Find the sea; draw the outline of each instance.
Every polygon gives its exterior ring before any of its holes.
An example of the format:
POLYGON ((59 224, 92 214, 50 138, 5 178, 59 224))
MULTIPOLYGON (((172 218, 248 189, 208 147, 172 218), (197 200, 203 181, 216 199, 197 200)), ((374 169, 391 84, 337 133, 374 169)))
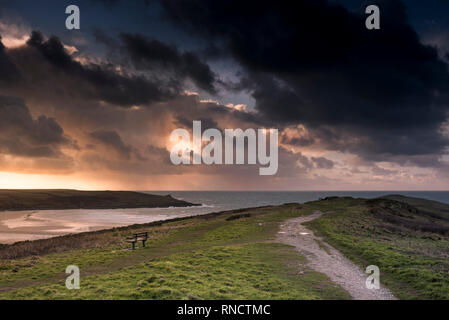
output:
POLYGON ((165 195, 169 194, 175 198, 198 204, 202 206, 175 208, 174 207, 166 208, 107 209, 95 210, 82 209, 68 210, 46 210, 6 211, 0 212, 0 243, 11 243, 19 241, 48 238, 65 234, 99 230, 115 227, 165 220, 180 217, 194 216, 214 212, 236 209, 288 203, 302 203, 330 196, 348 196, 356 198, 374 198, 391 194, 396 194, 433 200, 449 204, 449 191, 292 191, 288 192, 282 191, 239 191, 139 191, 151 194, 165 195))

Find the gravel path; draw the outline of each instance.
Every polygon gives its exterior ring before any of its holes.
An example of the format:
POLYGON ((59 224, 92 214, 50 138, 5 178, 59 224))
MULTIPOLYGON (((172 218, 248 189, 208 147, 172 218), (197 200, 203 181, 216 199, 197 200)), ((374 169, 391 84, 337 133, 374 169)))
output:
MULTIPOLYGON (((317 271, 325 274, 333 281, 337 283, 348 292, 354 299, 361 300, 389 300, 396 299, 389 290, 381 286, 381 289, 367 289, 365 283, 366 280, 369 275, 365 273, 358 267, 342 255, 341 253, 318 237, 310 230, 301 224, 310 221, 320 217, 322 213, 318 211, 311 215, 290 219, 283 223, 277 236, 277 241, 293 246, 303 255, 308 259, 308 266, 317 271), (322 248, 324 245, 326 249, 322 248)), ((380 279, 382 282, 382 272, 380 279)))

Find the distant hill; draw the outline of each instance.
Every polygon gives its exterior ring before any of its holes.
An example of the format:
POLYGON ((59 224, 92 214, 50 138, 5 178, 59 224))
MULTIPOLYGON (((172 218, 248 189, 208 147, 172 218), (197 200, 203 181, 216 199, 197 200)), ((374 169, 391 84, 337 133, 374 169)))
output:
POLYGON ((178 207, 191 206, 195 204, 176 199, 169 195, 163 196, 127 191, 89 191, 67 190, 0 190, 0 211, 11 210, 46 210, 69 209, 108 209, 131 208, 178 207))
POLYGON ((427 214, 432 217, 441 219, 445 220, 449 220, 449 204, 442 203, 437 201, 411 197, 399 195, 388 195, 381 198, 391 200, 402 202, 414 207, 424 214, 427 214))

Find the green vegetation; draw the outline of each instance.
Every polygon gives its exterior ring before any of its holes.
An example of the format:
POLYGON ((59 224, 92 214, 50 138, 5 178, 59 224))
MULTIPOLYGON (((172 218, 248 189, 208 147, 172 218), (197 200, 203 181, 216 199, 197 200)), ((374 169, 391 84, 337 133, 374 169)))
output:
POLYGON ((153 195, 143 193, 124 191, 89 191, 67 190, 0 190, 0 211, 11 210, 46 210, 69 209, 105 209, 128 208, 139 208, 168 207, 172 206, 179 207, 189 206, 194 204, 175 199, 169 195, 165 196, 153 195))
POLYGON ((348 298, 345 292, 335 286, 323 275, 309 270, 303 266, 304 260, 289 248, 282 245, 271 243, 258 243, 245 245, 229 246, 222 246, 196 250, 190 253, 183 253, 173 254, 163 259, 142 263, 113 272, 103 274, 99 276, 82 278, 82 289, 70 291, 66 289, 62 281, 56 284, 27 288, 5 295, 9 298, 20 299, 33 297, 38 298, 65 299, 191 299, 293 299, 348 298), (305 272, 299 277, 293 266, 301 265, 305 272))
MULTIPOLYGON (((390 197, 370 200, 346 198, 329 198, 324 200, 308 203, 310 207, 328 213, 316 220, 309 222, 308 226, 312 228, 328 242, 357 264, 363 269, 370 265, 377 265, 380 269, 382 282, 400 299, 449 299, 449 223, 443 217, 439 217, 435 214, 428 214, 433 207, 426 206, 427 200, 419 202, 421 208, 426 207, 426 211, 422 211, 404 202, 395 201, 390 197)), ((449 206, 438 203, 439 210, 447 210, 449 206)), ((411 199, 416 206, 419 199, 411 199)))
POLYGON ((385 199, 394 200, 408 204, 419 210, 421 213, 431 217, 449 221, 449 205, 435 201, 417 198, 411 197, 407 197, 400 195, 390 195, 382 198, 385 199))
POLYGON ((273 243, 281 221, 307 213, 296 204, 245 210, 245 214, 239 214, 239 210, 155 224, 142 225, 71 236, 85 242, 83 249, 74 249, 64 246, 64 252, 58 252, 58 241, 65 245, 69 238, 65 237, 29 242, 27 246, 20 248, 26 243, 20 243, 3 248, 5 252, 17 250, 21 252, 21 258, 2 260, 0 264, 0 299, 197 299, 350 299, 349 295, 325 276, 310 269, 305 264, 305 259, 289 246, 273 243), (147 248, 131 251, 123 236, 142 230, 149 230, 151 242, 147 248), (81 289, 69 291, 65 287, 65 268, 69 265, 78 265, 81 271, 81 289), (27 252, 37 252, 33 245, 46 248, 46 254, 28 256, 27 252), (53 251, 44 243, 50 241, 53 246, 53 251), (107 238, 108 244, 102 240, 107 238))
MULTIPOLYGON (((371 200, 333 197, 304 204, 288 204, 281 206, 237 210, 169 221, 146 224, 8 245, 0 246, 0 299, 239 299, 349 299, 348 293, 332 282, 326 276, 307 267, 305 258, 291 247, 274 242, 281 223, 287 219, 310 214, 318 210, 324 213, 321 217, 307 223, 316 233, 363 269, 370 265, 377 265, 381 272, 381 280, 399 299, 449 299, 449 225, 445 213, 449 205, 420 202, 416 199, 398 201, 390 197, 371 200), (148 247, 132 251, 124 240, 128 234, 148 230, 151 239, 148 247), (69 265, 78 265, 81 271, 81 290, 70 290, 65 289, 65 268, 69 265)), ((320 247, 327 249, 325 243, 319 242, 320 247)))

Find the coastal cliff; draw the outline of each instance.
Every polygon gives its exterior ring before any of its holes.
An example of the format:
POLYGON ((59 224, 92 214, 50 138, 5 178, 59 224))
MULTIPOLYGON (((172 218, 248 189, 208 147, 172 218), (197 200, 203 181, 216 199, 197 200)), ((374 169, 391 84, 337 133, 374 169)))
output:
POLYGON ((130 191, 89 191, 67 190, 0 190, 0 211, 13 210, 41 210, 86 209, 112 209, 135 208, 174 207, 183 207, 197 205, 184 201, 176 199, 169 195, 162 196, 130 191))

